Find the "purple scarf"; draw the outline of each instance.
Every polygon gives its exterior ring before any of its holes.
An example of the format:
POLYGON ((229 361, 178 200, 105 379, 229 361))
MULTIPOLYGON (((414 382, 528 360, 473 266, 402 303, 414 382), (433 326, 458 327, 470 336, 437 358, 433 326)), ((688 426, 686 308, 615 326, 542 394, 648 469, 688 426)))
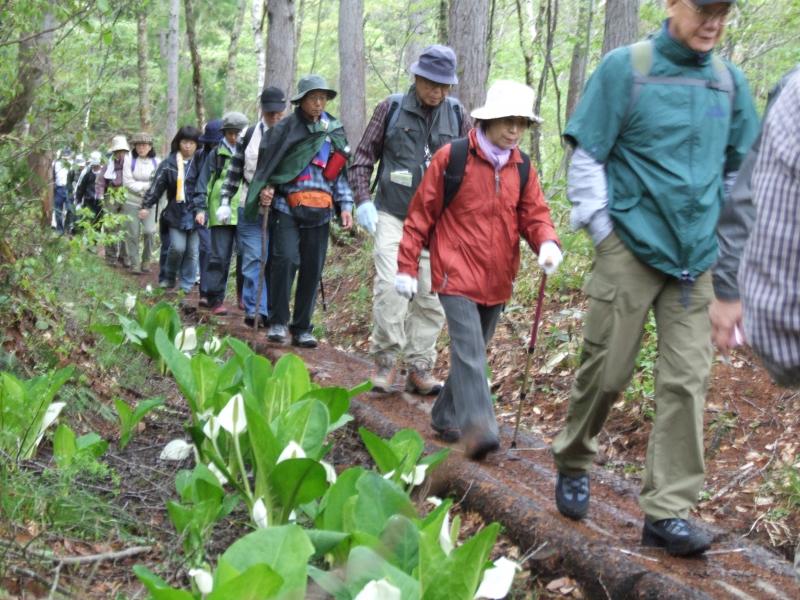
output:
POLYGON ((507 149, 503 149, 493 144, 486 136, 481 126, 476 128, 476 136, 478 144, 481 149, 486 156, 493 164, 496 171, 500 170, 509 160, 512 148, 507 149))

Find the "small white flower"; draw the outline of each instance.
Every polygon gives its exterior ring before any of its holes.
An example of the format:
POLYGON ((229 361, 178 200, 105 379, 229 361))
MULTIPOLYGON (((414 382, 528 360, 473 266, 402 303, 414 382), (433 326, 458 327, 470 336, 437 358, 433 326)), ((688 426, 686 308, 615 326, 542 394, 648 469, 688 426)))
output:
POLYGON ((288 518, 288 522, 291 523, 295 523, 297 519, 297 515, 295 511, 293 510, 292 510, 288 518))
POLYGON ((216 476, 221 485, 225 485, 228 481, 228 480, 225 476, 215 464, 212 462, 207 465, 207 466, 210 471, 216 476))
POLYGON ((59 254, 56 258, 56 263, 59 264, 63 262, 63 256, 59 254))
POLYGON ((354 600, 401 600, 401 593, 399 589, 391 584, 385 578, 380 580, 373 580, 366 584, 356 596, 354 600))
POLYGON ((38 446, 47 428, 55 422, 66 404, 65 402, 52 402, 46 410, 35 442, 34 447, 38 446))
POLYGON ((162 460, 182 461, 192 454, 193 445, 181 439, 176 439, 169 442, 162 451, 159 458, 162 460))
POLYGON ((451 537, 451 529, 449 511, 446 514, 440 530, 439 541, 441 547, 445 554, 449 556, 455 546, 451 537))
POLYGON ((221 346, 221 341, 217 336, 213 336, 211 340, 206 340, 203 345, 203 349, 206 354, 214 354, 220 350, 221 346))
POLYGON ((206 436, 213 441, 216 440, 219 434, 220 427, 220 423, 218 419, 212 414, 208 419, 203 427, 202 431, 206 436))
POLYGON ((431 496, 427 498, 426 497, 426 501, 433 505, 434 507, 438 507, 442 504, 442 500, 439 498, 435 496, 431 496))
POLYGON ((244 406, 244 400, 242 394, 235 394, 228 402, 219 414, 218 418, 220 426, 229 432, 234 435, 238 435, 246 431, 247 424, 244 406))
POLYGON ((130 312, 136 306, 137 296, 134 294, 126 294, 124 302, 124 306, 127 312, 130 312))
POLYGON ((147 294, 151 294, 153 290, 152 286, 149 284, 145 286, 145 291, 147 294))
POLYGON ((479 598, 500 599, 505 597, 509 593, 514 577, 516 571, 522 569, 517 563, 504 557, 502 557, 495 561, 493 567, 485 570, 481 583, 474 597, 475 599, 479 598))
POLYGON ((197 346, 197 340, 196 329, 193 327, 188 327, 176 335, 174 342, 175 346, 182 352, 192 352, 197 346))
POLYGON ((417 486, 423 483, 428 465, 416 465, 412 473, 404 474, 401 475, 401 480, 408 484, 415 486, 417 486))
POLYGON ((383 475, 383 477, 384 479, 389 480, 394 476, 395 472, 395 470, 392 470, 383 475))
POLYGON ((268 521, 268 513, 262 498, 258 498, 253 506, 251 514, 253 521, 258 528, 266 528, 269 526, 268 521))
POLYGON ((298 458, 305 458, 306 455, 303 449, 298 443, 293 440, 291 440, 284 449, 279 456, 277 460, 276 464, 280 463, 285 460, 289 459, 298 458))
POLYGON ((203 569, 190 569, 188 573, 190 577, 194 580, 199 592, 203 595, 210 594, 213 588, 213 576, 207 571, 203 569))
POLYGON ((326 481, 331 485, 335 483, 337 479, 337 474, 335 468, 330 464, 325 461, 320 460, 319 462, 325 471, 326 477, 326 481))

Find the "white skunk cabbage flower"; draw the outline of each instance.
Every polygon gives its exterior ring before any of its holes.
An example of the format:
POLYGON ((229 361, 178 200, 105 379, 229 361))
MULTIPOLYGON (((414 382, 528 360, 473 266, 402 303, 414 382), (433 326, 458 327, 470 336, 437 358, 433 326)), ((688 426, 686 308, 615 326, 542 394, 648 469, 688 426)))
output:
POLYGON ((213 576, 206 569, 190 569, 188 573, 193 580, 197 587, 199 592, 204 596, 211 593, 213 586, 213 576))
POLYGON ((439 542, 442 549, 448 557, 454 548, 454 542, 451 537, 451 525, 448 511, 445 515, 440 531, 439 538, 439 542))
POLYGON ((197 338, 196 329, 193 327, 188 327, 176 335, 174 342, 175 346, 182 352, 190 352, 197 348, 197 338))
POLYGON ((515 562, 505 557, 502 557, 494 562, 494 566, 485 570, 481 583, 474 597, 476 599, 480 598, 497 599, 504 598, 510 591, 516 571, 521 570, 521 567, 515 562))
POLYGON ((238 435, 246 431, 247 424, 244 406, 244 400, 242 394, 235 394, 227 403, 218 416, 219 425, 234 435, 238 435))
POLYGON ((216 440, 219 434, 220 426, 220 422, 218 418, 212 414, 208 419, 204 425, 202 430, 205 435, 214 442, 216 440))
POLYGON ((431 496, 427 498, 426 497, 426 501, 432 505, 435 508, 441 505, 442 503, 442 499, 435 496, 431 496))
POLYGON ((410 484, 414 486, 418 486, 424 482, 426 472, 428 465, 416 465, 413 472, 407 473, 400 476, 401 480, 405 482, 406 484, 410 484))
POLYGON ((45 433, 46 429, 52 425, 58 417, 66 404, 65 402, 52 402, 46 410, 35 442, 34 447, 38 446, 45 433))
POLYGON ((165 446, 160 455, 160 460, 182 461, 192 454, 194 446, 181 439, 176 439, 171 441, 165 446))
POLYGON ((291 523, 296 523, 297 519, 297 515, 295 511, 293 509, 289 514, 288 518, 288 522, 291 523))
POLYGON ((305 458, 306 455, 303 449, 298 443, 293 440, 291 440, 284 449, 279 456, 277 460, 276 464, 283 462, 285 460, 297 458, 305 458))
POLYGON ((151 294, 153 290, 152 286, 153 285, 147 284, 145 288, 145 292, 148 294, 151 294))
POLYGON ((252 519, 256 526, 263 529, 269 527, 268 518, 268 513, 262 498, 258 498, 255 502, 252 509, 251 514, 252 519))
POLYGON ((124 301, 124 306, 127 312, 129 312, 133 310, 136 304, 137 298, 136 294, 126 294, 124 301))
POLYGON ((217 336, 213 336, 211 340, 206 340, 203 345, 203 351, 207 354, 214 354, 219 351, 222 345, 220 340, 217 336))
POLYGON ((213 462, 209 462, 207 466, 210 471, 215 475, 220 483, 223 487, 228 481, 228 480, 225 476, 213 462))
POLYGON ((373 580, 366 584, 356 596, 354 600, 401 600, 401 593, 399 589, 391 584, 385 578, 380 580, 373 580))
POLYGON ((326 481, 331 485, 335 483, 337 479, 337 474, 335 468, 329 463, 325 461, 320 460, 319 462, 325 471, 326 477, 326 481))
POLYGON ((395 472, 395 470, 391 470, 383 475, 383 478, 387 480, 389 480, 394 476, 395 472))

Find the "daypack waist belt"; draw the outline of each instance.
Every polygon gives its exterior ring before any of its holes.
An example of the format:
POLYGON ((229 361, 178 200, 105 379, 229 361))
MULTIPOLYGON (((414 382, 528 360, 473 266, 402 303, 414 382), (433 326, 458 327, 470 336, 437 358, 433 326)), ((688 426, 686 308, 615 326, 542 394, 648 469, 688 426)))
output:
POLYGON ((294 208, 300 205, 315 208, 330 208, 332 205, 332 197, 330 193, 319 190, 304 190, 295 192, 288 193, 286 200, 290 207, 294 208))

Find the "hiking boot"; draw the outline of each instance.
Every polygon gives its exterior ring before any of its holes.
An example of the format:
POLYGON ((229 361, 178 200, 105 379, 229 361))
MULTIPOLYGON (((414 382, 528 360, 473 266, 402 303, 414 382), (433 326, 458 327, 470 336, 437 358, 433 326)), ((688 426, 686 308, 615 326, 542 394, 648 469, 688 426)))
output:
POLYGON ((318 343, 317 339, 309 332, 303 332, 292 336, 292 345, 305 348, 313 348, 317 347, 318 343))
POLYGON ((646 517, 642 534, 642 546, 662 547, 672 556, 689 556, 703 553, 711 546, 711 538, 684 519, 676 518, 670 518, 653 521, 646 517))
MULTIPOLYGON (((252 315, 246 315, 244 318, 244 323, 248 328, 253 328, 255 323, 255 317, 252 315)), ((268 318, 264 315, 260 315, 260 321, 259 326, 260 328, 267 329, 269 326, 268 318)))
POLYGON ((390 392, 395 380, 397 372, 396 364, 394 358, 386 355, 382 355, 376 358, 375 371, 371 378, 373 385, 372 391, 386 393, 390 392))
POLYGON ((574 476, 567 475, 559 472, 557 478, 555 494, 557 508, 561 514, 575 520, 579 520, 586 516, 588 511, 590 495, 589 482, 589 475, 586 473, 574 476))
POLYGON ((490 453, 499 449, 499 441, 496 435, 480 430, 471 430, 464 435, 465 451, 465 455, 470 459, 476 461, 481 461, 490 453))
POLYGON ((219 316, 224 316, 228 315, 228 311, 223 303, 217 303, 210 311, 212 315, 219 316))
POLYGON ((150 273, 151 269, 148 263, 142 263, 140 270, 141 273, 150 273))
POLYGON ((175 281, 169 282, 171 281, 159 281, 159 285, 158 283, 159 288, 170 290, 174 289, 176 285, 175 281))
POLYGON ((434 431, 434 436, 441 441, 448 443, 455 443, 459 441, 461 437, 461 433, 460 429, 454 427, 442 428, 431 423, 431 427, 434 431))
POLYGON ((277 324, 273 324, 268 327, 267 333, 267 339, 270 341, 283 344, 287 341, 288 330, 286 325, 277 324))
POLYGON ((414 365, 409 368, 406 380, 405 391, 422 395, 437 395, 442 388, 443 383, 433 377, 430 369, 414 365))
POLYGON ((200 307, 207 308, 210 306, 208 298, 204 297, 201 296, 198 301, 198 306, 200 307))

